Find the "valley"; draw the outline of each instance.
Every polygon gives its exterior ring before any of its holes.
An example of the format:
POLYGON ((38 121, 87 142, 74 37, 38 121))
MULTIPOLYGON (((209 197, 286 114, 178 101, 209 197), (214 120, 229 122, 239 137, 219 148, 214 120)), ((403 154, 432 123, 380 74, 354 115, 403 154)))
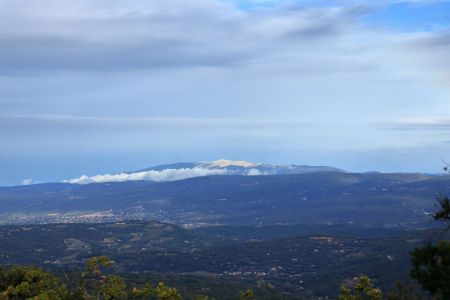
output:
POLYGON ((440 233, 435 231, 410 231, 376 228, 363 228, 352 225, 304 225, 253 227, 219 226, 196 229, 185 229, 175 225, 156 222, 122 222, 99 224, 59 224, 0 227, 0 265, 30 264, 57 271, 74 272, 81 269, 87 259, 93 256, 106 255, 115 261, 114 271, 139 281, 144 278, 169 277, 178 282, 180 288, 189 288, 182 279, 190 278, 195 282, 190 289, 200 288, 199 283, 223 281, 222 286, 235 282, 246 283, 251 286, 259 284, 261 289, 267 289, 277 294, 284 294, 297 299, 301 296, 333 298, 343 282, 350 281, 359 274, 368 274, 381 287, 388 289, 393 281, 406 279, 410 265, 409 252, 415 247, 420 246, 430 239, 438 237, 440 233))

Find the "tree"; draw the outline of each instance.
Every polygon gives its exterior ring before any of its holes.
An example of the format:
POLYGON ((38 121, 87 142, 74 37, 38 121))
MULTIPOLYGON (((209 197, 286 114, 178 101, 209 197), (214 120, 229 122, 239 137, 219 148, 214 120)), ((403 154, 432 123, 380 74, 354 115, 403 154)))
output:
POLYGON ((58 299, 70 299, 71 295, 68 289, 63 285, 61 281, 52 274, 35 267, 15 266, 6 271, 0 270, 0 300, 15 299, 45 299, 49 300, 58 299))
MULTIPOLYGON (((413 268, 410 272, 410 276, 418 281, 422 285, 423 289, 428 291, 433 295, 445 299, 450 299, 450 242, 447 240, 442 240, 435 244, 429 243, 425 246, 421 248, 417 248, 411 253, 413 268)), ((450 201, 447 196, 439 195, 438 197, 438 201, 440 208, 432 217, 437 221, 450 222, 450 201)), ((446 232, 450 227, 450 225, 447 225, 446 232)))
POLYGON ((410 272, 411 277, 419 281, 423 288, 428 291, 433 295, 441 296, 444 299, 450 299, 450 242, 442 240, 435 245, 430 243, 424 247, 415 249, 412 253, 412 260, 413 268, 410 272))
POLYGON ((361 300, 365 299, 370 300, 382 300, 383 296, 381 289, 374 287, 369 277, 364 275, 360 275, 357 280, 356 285, 352 288, 344 286, 341 287, 340 294, 337 300, 361 300))
POLYGON ((108 275, 107 277, 106 275, 104 282, 100 285, 99 292, 102 298, 103 299, 107 300, 118 299, 127 299, 128 295, 126 291, 127 287, 122 277, 121 277, 117 275, 108 275))
POLYGON ((254 293, 252 289, 250 288, 249 287, 246 291, 240 292, 240 299, 243 300, 252 300, 256 299, 254 295, 254 293))
MULTIPOLYGON (((0 300, 20 300, 24 299, 41 300, 93 300, 91 299, 103 300, 149 299, 168 300, 181 300, 181 296, 177 289, 167 286, 161 282, 154 288, 149 282, 140 288, 133 287, 129 292, 124 279, 121 276, 113 274, 105 274, 105 269, 110 267, 115 263, 105 256, 97 256, 88 260, 82 273, 79 285, 75 291, 70 291, 56 276, 41 269, 34 267, 15 266, 5 270, 0 267, 0 300)), ((198 300, 207 300, 208 296, 200 296, 198 300)))
POLYGON ((126 291, 127 287, 124 281, 120 276, 114 275, 104 275, 104 269, 112 266, 115 263, 105 256, 96 256, 98 257, 93 257, 87 261, 86 266, 81 275, 80 289, 83 299, 88 299, 92 298, 109 300, 114 299, 127 299, 128 296, 126 291), (88 293, 92 290, 96 296, 92 296, 88 293))
MULTIPOLYGON (((117 275, 105 275, 104 269, 113 266, 114 262, 105 256, 92 257, 87 261, 85 269, 82 274, 81 278, 80 289, 82 292, 82 299, 92 299, 92 298, 108 300, 113 300, 130 299, 129 295, 127 291, 127 286, 123 278, 117 275), (90 296, 90 292, 94 292, 95 297, 90 296)), ((132 287, 130 295, 134 298, 149 299, 154 296, 159 300, 181 300, 181 296, 176 289, 165 285, 164 283, 160 282, 154 289, 150 283, 148 283, 141 288, 132 287)))
POLYGON ((154 290, 151 284, 149 283, 147 283, 144 287, 140 288, 133 287, 132 292, 131 292, 134 298, 149 298, 154 294, 154 290))
POLYGON ((160 282, 155 289, 158 300, 181 300, 181 296, 175 288, 172 288, 165 285, 164 283, 160 282))
POLYGON ((402 284, 404 283, 398 282, 394 291, 392 291, 388 292, 387 297, 388 300, 418 300, 418 298, 415 294, 414 289, 410 286, 409 286, 402 284))
MULTIPOLYGON (((440 208, 437 212, 432 215, 435 220, 438 221, 447 222, 445 223, 450 222, 450 200, 447 196, 440 194, 437 198, 440 208)), ((446 230, 447 232, 450 228, 450 224, 448 224, 446 230)))

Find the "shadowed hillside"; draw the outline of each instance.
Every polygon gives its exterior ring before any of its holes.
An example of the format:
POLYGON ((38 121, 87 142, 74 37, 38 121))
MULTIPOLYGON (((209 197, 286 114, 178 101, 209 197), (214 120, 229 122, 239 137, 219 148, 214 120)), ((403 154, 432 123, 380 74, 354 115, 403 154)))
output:
POLYGON ((422 223, 428 224, 426 215, 434 208, 434 197, 437 192, 446 193, 450 188, 450 176, 431 176, 420 174, 393 174, 371 173, 356 174, 337 172, 319 172, 306 174, 262 176, 218 176, 200 177, 176 181, 158 183, 146 181, 132 181, 81 185, 73 184, 45 184, 0 188, 0 211, 3 223, 24 223, 118 221, 128 219, 156 220, 191 226, 201 226, 207 224, 246 224, 251 225, 284 223, 288 224, 297 223, 309 224, 314 223, 354 223, 411 226, 422 223))

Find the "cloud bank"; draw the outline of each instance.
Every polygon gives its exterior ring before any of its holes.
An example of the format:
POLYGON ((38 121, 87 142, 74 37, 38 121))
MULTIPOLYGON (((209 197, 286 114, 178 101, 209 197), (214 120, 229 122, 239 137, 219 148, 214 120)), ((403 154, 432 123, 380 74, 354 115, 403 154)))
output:
POLYGON ((29 1, 19 0, 12 2, 0 0, 0 29, 0 43, 5 46, 0 48, 0 66, 3 72, 16 72, 72 70, 101 72, 185 67, 230 67, 240 64, 246 64, 269 55, 274 43, 284 52, 300 41, 316 42, 323 38, 331 38, 348 26, 347 18, 357 17, 362 11, 338 7, 310 8, 296 8, 274 5, 269 9, 243 11, 234 4, 223 1, 211 1, 197 0, 189 1, 171 0, 162 2, 158 1, 135 1, 127 6, 123 1, 113 2, 104 0, 90 1, 65 1, 63 5, 57 1, 29 1))
POLYGON ((153 171, 153 170, 141 172, 131 173, 109 174, 90 176, 82 175, 81 177, 63 181, 67 183, 78 184, 100 183, 105 182, 120 182, 134 180, 143 180, 159 182, 180 180, 195 177, 215 175, 223 175, 229 172, 225 169, 212 169, 197 167, 194 168, 166 169, 159 171, 153 171))

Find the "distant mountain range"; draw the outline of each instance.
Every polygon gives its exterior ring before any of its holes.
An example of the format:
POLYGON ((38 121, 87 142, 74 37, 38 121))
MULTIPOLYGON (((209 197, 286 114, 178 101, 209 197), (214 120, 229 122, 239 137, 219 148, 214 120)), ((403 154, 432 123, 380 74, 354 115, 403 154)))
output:
POLYGON ((115 182, 135 180, 144 180, 160 182, 177 180, 195 177, 215 175, 243 175, 247 176, 260 175, 300 174, 305 173, 331 171, 344 172, 343 170, 331 167, 323 166, 289 165, 275 165, 249 162, 245 161, 237 161, 221 159, 216 161, 206 162, 186 162, 163 165, 156 166, 132 172, 127 172, 116 174, 107 174, 91 176, 84 175, 78 178, 66 180, 67 183, 73 183, 82 184, 100 182, 115 182))
MULTIPOLYGON (((162 182, 139 180, 85 184, 56 183, 0 188, 0 223, 7 224, 27 223, 96 222, 108 222, 126 220, 155 220, 178 224, 187 227, 224 224, 265 225, 276 224, 339 224, 356 223, 366 225, 389 226, 421 226, 430 224, 429 214, 436 209, 435 195, 440 192, 450 194, 450 176, 437 176, 422 174, 351 173, 331 171, 321 172, 317 171, 297 174, 259 175, 254 176, 228 175, 205 176, 162 182)), ((216 166, 225 169, 250 170, 256 166, 216 166)), ((162 170, 171 170, 161 166, 162 170)))
POLYGON ((332 167, 326 166, 293 165, 276 165, 264 163, 256 163, 245 161, 237 161, 222 159, 209 162, 187 162, 163 165, 147 168, 136 172, 149 171, 153 170, 156 171, 161 171, 167 169, 184 169, 200 168, 213 169, 227 169, 231 175, 268 175, 291 174, 296 174, 314 172, 335 171, 344 172, 344 170, 332 167))

